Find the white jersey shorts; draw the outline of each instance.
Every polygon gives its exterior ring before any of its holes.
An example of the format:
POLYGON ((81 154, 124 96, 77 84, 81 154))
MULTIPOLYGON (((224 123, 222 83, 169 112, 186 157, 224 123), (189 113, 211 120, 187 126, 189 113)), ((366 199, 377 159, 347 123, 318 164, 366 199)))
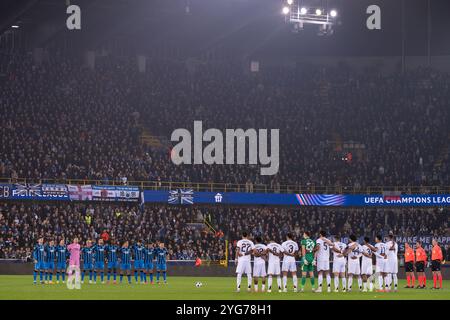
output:
POLYGON ((238 261, 237 267, 236 269, 236 273, 241 274, 250 274, 252 273, 251 262, 249 261, 238 261))
POLYGON ((271 275, 280 275, 281 271, 280 265, 279 261, 278 263, 270 263, 270 261, 268 265, 268 269, 267 273, 271 275))
POLYGON ((256 263, 258 264, 254 264, 253 271, 253 276, 256 277, 266 277, 266 268, 265 263, 256 263))
POLYGON ((297 270, 296 262, 294 261, 283 261, 282 264, 282 271, 285 272, 296 272, 297 270))
POLYGON ((359 259, 348 259, 348 274, 352 274, 359 275, 361 274, 360 262, 359 259))
POLYGON ((335 260, 333 263, 333 273, 345 273, 346 263, 346 261, 344 260, 335 260))
POLYGON ((329 271, 330 269, 330 264, 329 260, 317 260, 317 271, 329 271))
POLYGON ((389 273, 393 273, 397 274, 398 272, 398 259, 388 259, 386 265, 386 272, 389 273))
POLYGON ((361 274, 366 275, 371 275, 373 274, 373 270, 372 263, 369 261, 363 261, 362 263, 361 270, 361 274))
POLYGON ((376 270, 375 268, 376 273, 383 273, 387 272, 386 266, 387 264, 387 260, 385 259, 378 259, 377 257, 376 264, 376 270))

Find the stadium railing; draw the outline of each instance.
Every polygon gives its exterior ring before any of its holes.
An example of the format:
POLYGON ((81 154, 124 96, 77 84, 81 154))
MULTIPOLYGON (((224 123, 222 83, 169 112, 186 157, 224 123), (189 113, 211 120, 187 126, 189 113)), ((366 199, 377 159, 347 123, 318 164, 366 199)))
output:
POLYGON ((18 183, 22 184, 29 183, 40 183, 86 185, 120 185, 137 186, 142 189, 155 190, 192 189, 196 191, 225 192, 273 193, 306 193, 311 194, 315 193, 320 194, 381 194, 387 192, 400 192, 404 194, 450 194, 450 186, 368 186, 364 187, 344 186, 315 186, 311 185, 307 186, 297 185, 280 185, 275 187, 267 184, 243 184, 203 182, 188 182, 166 181, 127 181, 126 185, 122 181, 116 180, 100 180, 78 179, 48 179, 12 178, 0 178, 0 183, 18 183))

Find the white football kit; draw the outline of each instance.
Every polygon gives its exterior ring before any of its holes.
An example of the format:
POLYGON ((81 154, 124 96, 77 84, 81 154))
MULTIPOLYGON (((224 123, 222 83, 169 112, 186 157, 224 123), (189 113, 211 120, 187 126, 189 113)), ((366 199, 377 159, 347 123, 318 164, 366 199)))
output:
MULTIPOLYGON (((281 271, 280 266, 280 257, 275 255, 271 252, 269 250, 268 268, 268 272, 266 272, 270 275, 280 275, 281 271)), ((270 249, 274 252, 277 253, 284 252, 283 248, 280 244, 276 243, 269 243, 266 247, 270 249)))
POLYGON ((398 255, 397 257, 398 251, 398 244, 391 241, 388 241, 385 245, 387 254, 386 271, 388 273, 393 273, 397 274, 398 272, 398 255), (390 249, 394 243, 394 250, 390 250, 390 249))
MULTIPOLYGON (((360 263, 361 251, 361 246, 357 243, 356 242, 356 246, 352 249, 348 255, 348 274, 360 275, 361 273, 360 263), (354 260, 353 257, 357 257, 354 260)), ((355 243, 352 243, 347 246, 349 247, 353 247, 355 243)))
POLYGON ((375 248, 377 248, 378 249, 374 252, 376 259, 376 273, 386 273, 387 259, 384 259, 386 258, 382 256, 382 254, 386 254, 386 246, 384 243, 380 242, 375 244, 375 248))
POLYGON ((338 252, 333 251, 333 273, 345 273, 346 263, 346 258, 342 254, 345 250, 347 246, 347 245, 343 243, 338 241, 339 242, 334 242, 334 247, 342 252, 340 253, 336 253, 338 252))
MULTIPOLYGON (((265 259, 261 257, 256 257, 255 255, 254 259, 253 274, 254 277, 266 277, 266 270, 265 259)), ((267 248, 266 245, 259 243, 255 245, 254 251, 255 251, 260 254, 266 251, 267 248)))
MULTIPOLYGON (((361 274, 366 275, 371 275, 373 274, 372 259, 362 255, 361 272, 361 274)), ((372 253, 372 251, 367 245, 363 245, 362 247, 361 245, 361 251, 369 255, 373 254, 372 253)))
POLYGON ((329 271, 330 267, 330 260, 329 262, 330 251, 329 244, 328 244, 323 240, 319 238, 319 239, 316 240, 316 245, 320 246, 317 252, 317 271, 329 271))
MULTIPOLYGON (((244 255, 242 256, 238 256, 238 262, 237 264, 236 273, 243 274, 251 274, 252 270, 251 269, 251 256, 249 255, 244 255)), ((253 242, 247 239, 240 239, 237 244, 237 249, 238 247, 240 253, 243 254, 250 252, 254 249, 255 246, 254 246, 253 242)))
MULTIPOLYGON (((286 255, 284 255, 282 265, 282 271, 287 272, 287 271, 292 272, 296 272, 297 270, 295 257, 286 255)), ((291 254, 293 254, 299 250, 297 243, 291 240, 286 241, 282 243, 283 252, 287 252, 291 254)))

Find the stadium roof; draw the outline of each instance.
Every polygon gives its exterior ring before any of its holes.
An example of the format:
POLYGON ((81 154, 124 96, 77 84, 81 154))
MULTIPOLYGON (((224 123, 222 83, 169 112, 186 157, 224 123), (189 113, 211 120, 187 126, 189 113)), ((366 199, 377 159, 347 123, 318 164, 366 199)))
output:
MULTIPOLYGON (((144 52, 163 46, 173 47, 189 56, 198 55, 209 50, 224 50, 243 55, 271 55, 276 56, 293 55, 400 55, 402 51, 402 34, 405 38, 405 55, 426 55, 428 39, 428 0, 328 0, 329 4, 339 10, 340 24, 336 29, 334 36, 320 38, 314 30, 308 30, 298 33, 292 33, 290 25, 285 23, 280 11, 282 4, 280 0, 121 0, 4 0, 1 2, 0 31, 8 30, 13 24, 20 24, 20 32, 27 32, 30 46, 45 46, 51 43, 69 39, 81 47, 101 49, 107 43, 113 43, 134 50, 144 52), (68 31, 65 27, 65 15, 66 2, 79 5, 82 9, 82 31, 68 31), (372 4, 378 4, 382 9, 382 30, 370 31, 365 27, 366 7, 372 4), (402 2, 405 6, 403 25, 402 23, 402 2)), ((447 33, 450 28, 450 0, 431 0, 430 41, 432 55, 450 54, 450 38, 447 33)), ((302 0, 313 5, 320 5, 327 0, 302 0)))

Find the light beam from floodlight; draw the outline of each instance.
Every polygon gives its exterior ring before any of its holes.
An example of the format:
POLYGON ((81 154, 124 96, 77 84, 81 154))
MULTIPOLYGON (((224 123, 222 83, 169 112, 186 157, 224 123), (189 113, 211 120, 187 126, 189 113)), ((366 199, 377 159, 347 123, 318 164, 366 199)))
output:
POLYGON ((330 16, 332 17, 336 17, 337 15, 337 11, 333 9, 333 10, 330 11, 330 16))
POLYGON ((322 14, 322 10, 320 9, 316 9, 315 13, 316 13, 317 16, 320 16, 322 14))
POLYGON ((290 10, 289 11, 289 7, 285 6, 286 7, 283 7, 282 12, 285 16, 286 15, 288 14, 290 10))
POLYGON ((303 6, 300 10, 300 13, 303 15, 307 13, 307 9, 304 7, 303 6))

